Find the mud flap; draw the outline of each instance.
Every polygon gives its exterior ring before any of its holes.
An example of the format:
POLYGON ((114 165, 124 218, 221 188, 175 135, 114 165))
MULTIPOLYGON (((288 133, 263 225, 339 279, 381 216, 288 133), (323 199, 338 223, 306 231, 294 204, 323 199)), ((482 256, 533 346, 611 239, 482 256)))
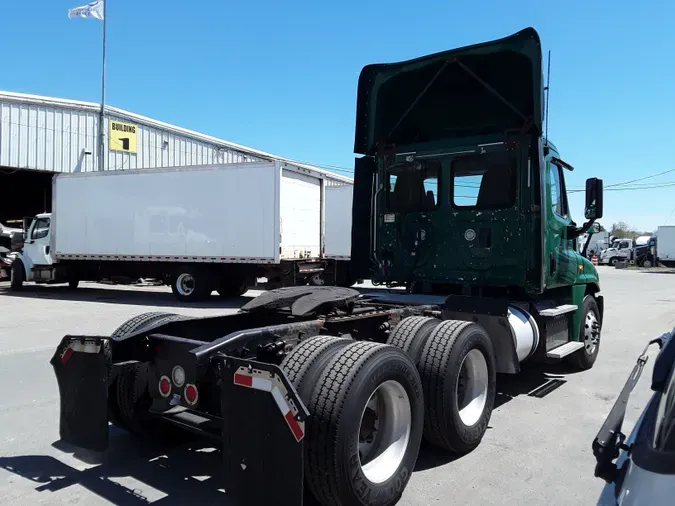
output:
POLYGON ((309 415, 293 387, 278 366, 223 356, 219 356, 219 363, 223 425, 223 455, 225 471, 225 491, 238 504, 273 504, 277 506, 302 506, 304 483, 304 443, 306 419, 309 415))
POLYGON ((58 384, 60 396, 60 426, 59 431, 61 440, 75 446, 102 453, 108 447, 108 418, 107 409, 108 385, 112 364, 109 337, 88 337, 66 336, 62 340, 50 362, 54 369, 58 384))

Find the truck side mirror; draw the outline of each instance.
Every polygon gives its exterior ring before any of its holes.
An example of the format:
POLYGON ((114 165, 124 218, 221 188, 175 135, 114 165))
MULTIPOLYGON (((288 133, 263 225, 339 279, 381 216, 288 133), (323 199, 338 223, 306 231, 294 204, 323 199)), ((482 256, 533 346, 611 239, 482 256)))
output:
POLYGON ((603 214, 603 183, 602 179, 594 178, 590 178, 586 180, 585 207, 585 219, 592 220, 602 218, 603 214))
POLYGON ((22 225, 24 233, 27 233, 34 218, 34 217, 30 216, 32 217, 24 217, 22 220, 22 225))

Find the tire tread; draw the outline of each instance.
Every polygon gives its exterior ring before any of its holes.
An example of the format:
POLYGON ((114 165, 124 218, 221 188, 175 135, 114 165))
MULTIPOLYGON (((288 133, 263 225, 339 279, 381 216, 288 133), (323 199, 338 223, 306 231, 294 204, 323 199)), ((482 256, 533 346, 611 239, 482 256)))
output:
POLYGON ((362 341, 358 341, 344 347, 325 369, 312 395, 312 419, 309 425, 307 481, 315 497, 323 506, 340 506, 338 484, 343 468, 338 461, 336 447, 338 439, 338 429, 343 413, 343 409, 352 384, 360 371, 372 357, 390 347, 384 344, 362 341))
POLYGON ((436 328, 427 341, 418 367, 422 381, 425 400, 424 435, 427 440, 433 444, 446 448, 450 446, 440 422, 444 417, 443 408, 445 396, 445 380, 450 364, 448 360, 459 334, 472 323, 471 322, 447 320, 436 328))

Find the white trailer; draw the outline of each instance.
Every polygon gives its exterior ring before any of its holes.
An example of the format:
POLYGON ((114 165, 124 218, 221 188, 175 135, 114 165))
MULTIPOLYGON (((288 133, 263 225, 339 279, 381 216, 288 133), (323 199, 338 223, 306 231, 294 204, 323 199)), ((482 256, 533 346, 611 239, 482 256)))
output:
POLYGON ((656 255, 659 262, 668 267, 675 266, 675 226, 660 226, 657 228, 656 239, 656 247, 657 253, 656 255))
MULTIPOLYGON (((54 176, 52 214, 37 215, 27 231, 24 244, 12 271, 12 286, 19 289, 24 281, 48 283, 68 282, 74 288, 79 282, 106 279, 132 280, 140 278, 156 278, 170 285, 179 300, 198 300, 216 290, 223 296, 241 295, 258 277, 266 277, 271 287, 306 283, 313 275, 324 271, 331 260, 324 255, 326 237, 323 210, 325 206, 327 182, 333 182, 332 176, 278 161, 206 166, 65 174, 54 176)), ((334 180, 351 187, 351 181, 335 176, 334 180)), ((349 201, 338 213, 350 215, 349 201)))
POLYGON ((344 286, 349 286, 355 282, 360 281, 352 279, 350 266, 352 223, 352 217, 351 213, 353 193, 353 183, 333 183, 326 186, 325 199, 325 236, 324 251, 325 257, 330 262, 320 282, 326 279, 329 283, 344 286))

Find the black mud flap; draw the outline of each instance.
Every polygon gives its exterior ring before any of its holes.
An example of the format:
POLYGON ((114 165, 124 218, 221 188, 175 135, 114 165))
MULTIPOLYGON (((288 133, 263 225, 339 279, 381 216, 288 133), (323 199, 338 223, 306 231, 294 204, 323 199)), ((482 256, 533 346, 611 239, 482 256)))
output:
POLYGON ((54 369, 58 384, 60 396, 60 439, 72 445, 97 452, 103 452, 108 447, 108 424, 107 403, 109 378, 112 364, 109 337, 88 337, 66 336, 62 340, 50 362, 54 369))
POLYGON ((293 387, 278 366, 223 356, 219 356, 223 426, 223 455, 225 470, 225 492, 238 504, 289 506, 302 506, 304 482, 304 449, 305 423, 309 414, 293 387))

